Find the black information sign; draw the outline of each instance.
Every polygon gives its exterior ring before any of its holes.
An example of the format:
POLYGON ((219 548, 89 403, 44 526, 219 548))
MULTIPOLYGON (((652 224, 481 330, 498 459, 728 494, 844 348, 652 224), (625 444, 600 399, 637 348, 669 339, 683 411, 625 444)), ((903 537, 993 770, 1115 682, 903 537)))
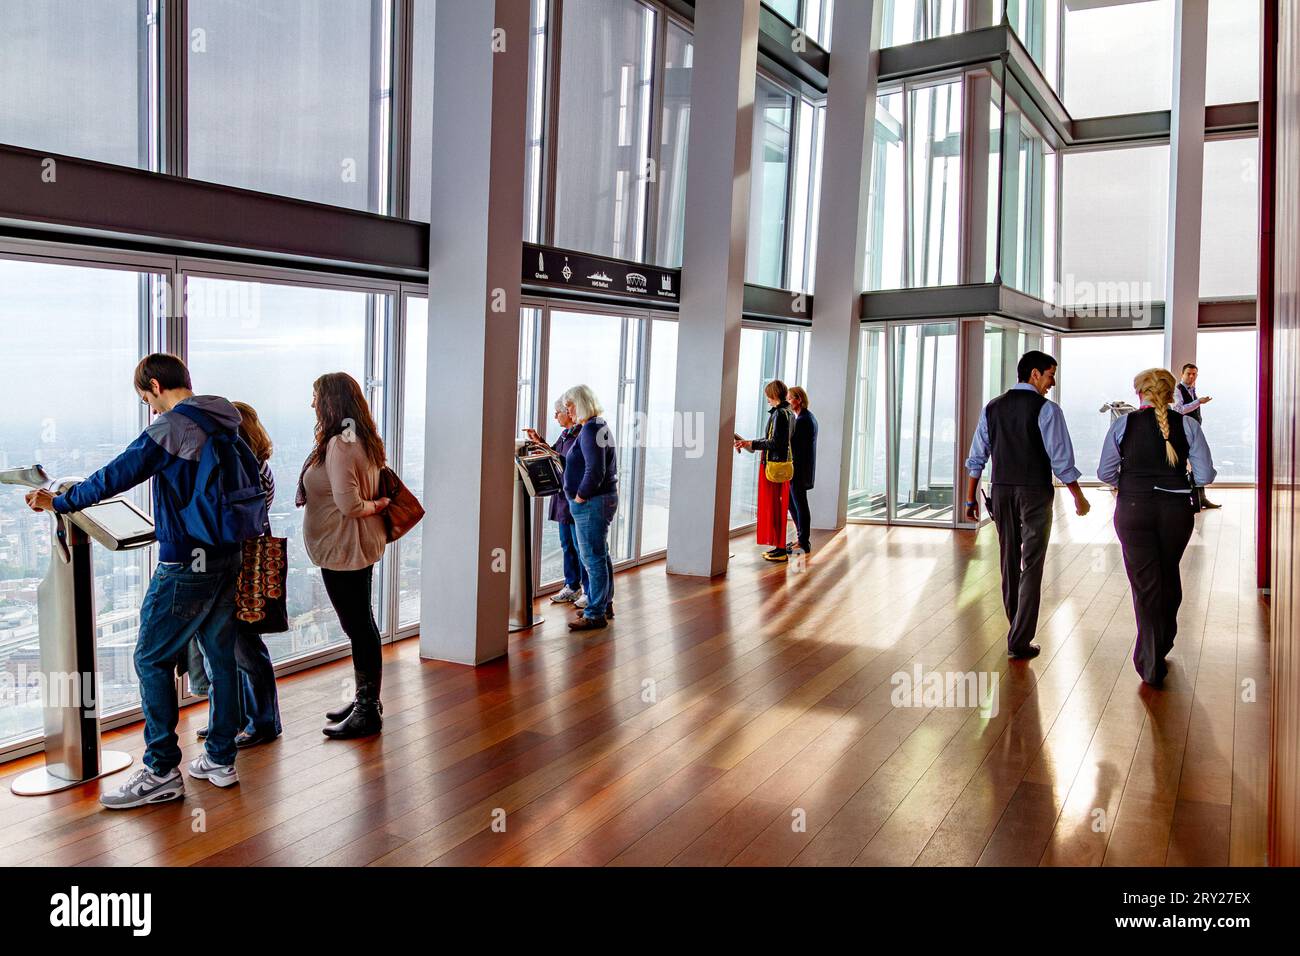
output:
POLYGON ((523 249, 522 280, 525 286, 541 286, 581 293, 678 303, 680 298, 680 270, 663 268, 525 243, 523 249))

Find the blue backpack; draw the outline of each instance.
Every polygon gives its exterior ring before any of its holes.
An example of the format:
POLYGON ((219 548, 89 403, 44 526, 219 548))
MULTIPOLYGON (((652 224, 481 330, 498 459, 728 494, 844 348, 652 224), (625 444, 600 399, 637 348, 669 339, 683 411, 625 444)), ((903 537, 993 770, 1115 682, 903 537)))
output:
POLYGON ((197 540, 215 547, 234 547, 266 533, 269 523, 266 495, 260 479, 260 467, 255 455, 236 430, 219 427, 204 411, 180 403, 172 409, 195 423, 205 432, 207 439, 202 450, 191 500, 180 509, 179 513, 188 534, 197 540))

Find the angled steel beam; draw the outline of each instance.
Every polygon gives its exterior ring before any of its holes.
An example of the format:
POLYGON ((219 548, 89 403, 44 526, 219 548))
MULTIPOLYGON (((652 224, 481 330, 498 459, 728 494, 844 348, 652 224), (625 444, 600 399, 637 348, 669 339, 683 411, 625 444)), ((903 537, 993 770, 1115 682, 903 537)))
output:
POLYGON ((0 144, 0 235, 27 236, 36 231, 48 240, 84 243, 89 239, 142 240, 177 254, 241 252, 310 264, 363 265, 399 276, 424 277, 428 259, 428 227, 422 224, 349 209, 0 144))
MULTIPOLYGON (((765 6, 760 6, 758 65, 796 90, 816 100, 827 92, 828 85, 830 53, 806 35, 802 36, 796 50, 795 35, 796 26, 765 6)), ((663 0, 664 6, 693 23, 695 18, 696 0, 663 0)))

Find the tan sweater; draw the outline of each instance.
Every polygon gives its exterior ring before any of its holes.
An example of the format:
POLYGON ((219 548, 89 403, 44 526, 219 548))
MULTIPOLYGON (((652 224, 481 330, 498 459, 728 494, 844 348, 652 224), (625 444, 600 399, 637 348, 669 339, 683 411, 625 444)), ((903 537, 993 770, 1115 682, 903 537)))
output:
POLYGON ((322 568, 339 571, 358 570, 376 563, 384 552, 386 536, 383 518, 376 513, 374 499, 378 497, 379 470, 369 462, 360 443, 343 441, 341 436, 334 436, 327 446, 325 464, 311 466, 303 476, 306 499, 303 532, 306 550, 313 563, 322 568))

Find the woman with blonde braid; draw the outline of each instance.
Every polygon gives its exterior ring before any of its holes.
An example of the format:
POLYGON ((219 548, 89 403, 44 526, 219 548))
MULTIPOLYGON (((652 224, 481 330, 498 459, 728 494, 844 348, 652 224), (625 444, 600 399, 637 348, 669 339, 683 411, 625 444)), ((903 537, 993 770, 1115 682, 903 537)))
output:
POLYGON ((1175 379, 1169 371, 1153 367, 1138 374, 1133 383, 1142 407, 1112 423, 1103 443, 1097 478, 1118 488, 1114 521, 1131 587, 1138 630, 1133 660, 1144 682, 1159 687, 1168 670, 1165 658, 1173 646, 1182 591, 1179 563, 1192 533, 1198 493, 1189 481, 1189 468, 1196 488, 1212 482, 1217 474, 1198 422, 1173 410, 1175 379))

